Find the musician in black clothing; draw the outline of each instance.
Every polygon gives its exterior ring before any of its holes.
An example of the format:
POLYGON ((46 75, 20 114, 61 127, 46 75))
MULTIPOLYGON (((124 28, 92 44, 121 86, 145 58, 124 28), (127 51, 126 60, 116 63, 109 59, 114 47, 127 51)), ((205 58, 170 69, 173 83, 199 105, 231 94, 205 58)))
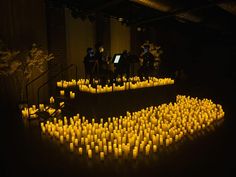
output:
POLYGON ((102 45, 98 45, 97 43, 95 54, 95 58, 98 63, 98 72, 97 76, 100 80, 102 83, 102 84, 106 83, 106 82, 108 79, 109 74, 108 71, 107 66, 108 68, 108 63, 107 58, 104 54, 104 49, 102 45))
POLYGON ((89 47, 88 49, 87 47, 87 53, 85 57, 84 58, 85 73, 85 77, 86 79, 89 75, 90 83, 94 77, 95 77, 97 68, 97 62, 95 58, 93 49, 89 47))
POLYGON ((138 74, 141 80, 143 80, 143 76, 146 79, 149 77, 154 69, 154 65, 155 59, 152 53, 149 51, 150 47, 149 45, 145 45, 143 51, 143 52, 140 56, 140 57, 143 61, 142 60, 142 64, 138 71, 138 74))
POLYGON ((115 65, 115 70, 114 77, 115 79, 118 75, 121 76, 122 79, 123 74, 124 76, 125 74, 128 79, 130 75, 130 67, 129 54, 127 50, 124 50, 121 56, 120 61, 116 64, 115 65))

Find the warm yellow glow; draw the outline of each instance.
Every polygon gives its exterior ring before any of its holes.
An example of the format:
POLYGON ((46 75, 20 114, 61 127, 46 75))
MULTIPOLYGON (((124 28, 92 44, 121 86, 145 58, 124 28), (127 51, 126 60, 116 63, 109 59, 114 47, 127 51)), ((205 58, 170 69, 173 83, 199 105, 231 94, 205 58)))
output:
POLYGON ((100 156, 100 160, 104 160, 107 155, 112 156, 115 158, 126 157, 130 155, 134 159, 136 159, 140 153, 144 154, 148 156, 157 152, 160 147, 165 148, 177 142, 182 141, 184 137, 188 137, 200 131, 206 131, 210 126, 214 126, 217 121, 221 120, 224 116, 224 112, 221 105, 213 103, 210 99, 201 99, 178 95, 175 103, 164 104, 157 106, 152 106, 133 113, 128 112, 125 116, 114 117, 110 118, 106 121, 101 120, 96 123, 94 119, 90 122, 78 114, 70 118, 64 117, 64 119, 55 119, 51 122, 41 123, 41 130, 48 135, 55 137, 63 144, 68 142, 71 151, 78 151, 81 155, 84 150, 90 159, 94 156, 100 156))
POLYGON ((64 90, 60 90, 60 96, 64 96, 65 95, 65 91, 64 90))
MULTIPOLYGON (((166 85, 174 84, 174 80, 170 78, 163 78, 149 77, 149 79, 144 81, 140 81, 140 78, 136 76, 134 77, 129 78, 129 80, 125 77, 124 76, 121 78, 117 78, 117 81, 120 82, 123 80, 124 84, 122 85, 115 85, 113 82, 113 85, 109 86, 107 85, 103 86, 99 84, 96 85, 96 87, 91 86, 91 84, 89 84, 89 80, 85 79, 79 79, 77 82, 77 86, 74 82, 74 84, 69 84, 73 82, 71 81, 64 81, 64 80, 57 83, 63 83, 63 85, 61 84, 57 84, 58 87, 63 87, 65 84, 66 86, 67 87, 65 88, 78 86, 80 91, 84 92, 95 93, 102 93, 118 91, 123 91, 132 89, 136 89, 148 87, 155 87, 159 86, 166 85)), ((75 98, 71 95, 73 92, 70 91, 70 96, 71 98, 75 98)), ((96 84, 96 79, 95 82, 96 84)), ((64 91, 63 94, 64 96, 64 91)))
POLYGON ((71 91, 70 92, 70 98, 73 99, 75 98, 75 93, 71 91))

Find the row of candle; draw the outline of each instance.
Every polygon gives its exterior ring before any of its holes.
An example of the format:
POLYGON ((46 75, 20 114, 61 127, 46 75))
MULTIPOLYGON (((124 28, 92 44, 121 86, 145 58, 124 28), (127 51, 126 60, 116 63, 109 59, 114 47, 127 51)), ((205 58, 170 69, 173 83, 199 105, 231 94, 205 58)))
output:
POLYGON ((206 128, 224 117, 224 112, 221 105, 213 103, 211 100, 205 99, 192 98, 178 95, 175 103, 164 104, 157 106, 152 106, 133 113, 129 112, 124 116, 109 118, 105 123, 102 117, 99 122, 95 122, 95 118, 90 122, 78 114, 70 118, 64 117, 63 120, 54 118, 54 120, 41 123, 42 132, 54 137, 59 140, 63 144, 69 144, 70 151, 77 151, 81 154, 86 154, 90 159, 95 155, 99 155, 102 161, 109 154, 117 158, 124 156, 132 156, 135 160, 141 152, 147 155, 151 152, 156 153, 160 147, 166 147, 181 140, 185 137, 199 131, 204 131, 206 128))
MULTIPOLYGON (((76 86, 85 85, 89 85, 90 83, 89 79, 78 79, 77 81, 74 79, 70 80, 72 81, 61 80, 57 82, 57 87, 64 88, 72 87, 76 86)), ((132 77, 128 78, 127 79, 124 75, 122 78, 116 78, 116 82, 133 82, 131 83, 141 82, 140 78, 137 76, 132 77)), ((143 80, 147 80, 149 82, 158 82, 160 84, 159 82, 163 82, 162 80, 164 79, 165 81, 166 79, 168 80, 164 82, 170 82, 169 81, 170 78, 164 78, 148 77, 148 79, 143 78, 143 80)), ((91 82, 97 85, 98 85, 99 81, 99 80, 92 79, 94 80, 91 82)), ((110 83, 110 80, 108 80, 108 83, 110 83)))
POLYGON ((174 80, 173 80, 169 78, 159 78, 161 79, 141 81, 135 83, 129 82, 125 82, 124 85, 120 86, 121 85, 115 85, 114 82, 112 86, 105 85, 103 88, 101 85, 97 85, 97 89, 91 86, 91 84, 85 85, 81 85, 79 86, 79 90, 83 92, 96 93, 103 93, 115 91, 123 91, 131 89, 136 89, 148 87, 154 87, 164 85, 174 84, 174 80))

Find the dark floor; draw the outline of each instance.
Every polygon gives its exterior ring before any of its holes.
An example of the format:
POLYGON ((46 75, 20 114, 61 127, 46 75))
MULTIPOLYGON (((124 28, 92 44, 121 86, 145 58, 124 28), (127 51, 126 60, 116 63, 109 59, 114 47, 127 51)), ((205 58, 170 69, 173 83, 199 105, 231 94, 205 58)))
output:
MULTIPOLYGON (((3 144, 6 148, 2 153, 4 154, 3 169, 0 176, 68 176, 110 176, 143 176, 147 177, 152 176, 166 177, 183 176, 208 176, 216 177, 235 176, 235 166, 233 162, 235 161, 235 147, 234 143, 235 139, 235 108, 233 104, 233 87, 231 81, 224 80, 220 82, 205 82, 182 84, 177 82, 176 92, 182 94, 210 98, 215 102, 222 104, 226 114, 224 123, 214 131, 198 138, 193 141, 187 140, 176 148, 167 152, 160 152, 157 156, 146 158, 142 157, 136 161, 132 160, 121 160, 117 161, 109 160, 102 162, 95 160, 91 161, 85 158, 69 152, 65 147, 61 147, 55 142, 50 141, 47 137, 41 136, 37 123, 33 122, 24 124, 15 109, 5 110, 6 115, 1 117, 5 119, 7 123, 5 134, 6 140, 3 144)), ((4 130, 6 125, 2 125, 4 130)))

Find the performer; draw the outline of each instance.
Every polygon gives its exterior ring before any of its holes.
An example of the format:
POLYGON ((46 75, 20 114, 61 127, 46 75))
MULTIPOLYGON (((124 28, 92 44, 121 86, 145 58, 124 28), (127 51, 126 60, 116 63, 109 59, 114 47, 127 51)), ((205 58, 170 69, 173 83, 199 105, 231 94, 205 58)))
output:
POLYGON ((130 75, 130 67, 129 54, 127 50, 124 50, 121 56, 119 63, 115 64, 115 69, 114 78, 115 78, 119 75, 122 79, 123 74, 124 76, 125 74, 128 79, 130 75))
POLYGON ((90 47, 88 48, 87 49, 87 53, 85 57, 84 58, 85 73, 85 77, 86 79, 89 75, 90 82, 92 82, 92 80, 95 76, 97 71, 97 65, 98 65, 96 60, 94 56, 94 52, 92 48, 90 47))
POLYGON ((138 74, 141 80, 143 80, 143 78, 147 79, 151 74, 151 73, 154 69, 154 65, 155 59, 153 55, 150 51, 150 47, 149 45, 145 45, 143 51, 143 52, 140 56, 141 61, 142 59, 142 63, 140 69, 139 67, 138 74))
POLYGON ((95 56, 95 60, 97 60, 98 64, 98 72, 97 77, 100 78, 102 83, 106 83, 106 82, 108 78, 108 69, 107 71, 108 63, 107 58, 104 54, 104 49, 103 45, 99 44, 97 44, 96 47, 95 56))

